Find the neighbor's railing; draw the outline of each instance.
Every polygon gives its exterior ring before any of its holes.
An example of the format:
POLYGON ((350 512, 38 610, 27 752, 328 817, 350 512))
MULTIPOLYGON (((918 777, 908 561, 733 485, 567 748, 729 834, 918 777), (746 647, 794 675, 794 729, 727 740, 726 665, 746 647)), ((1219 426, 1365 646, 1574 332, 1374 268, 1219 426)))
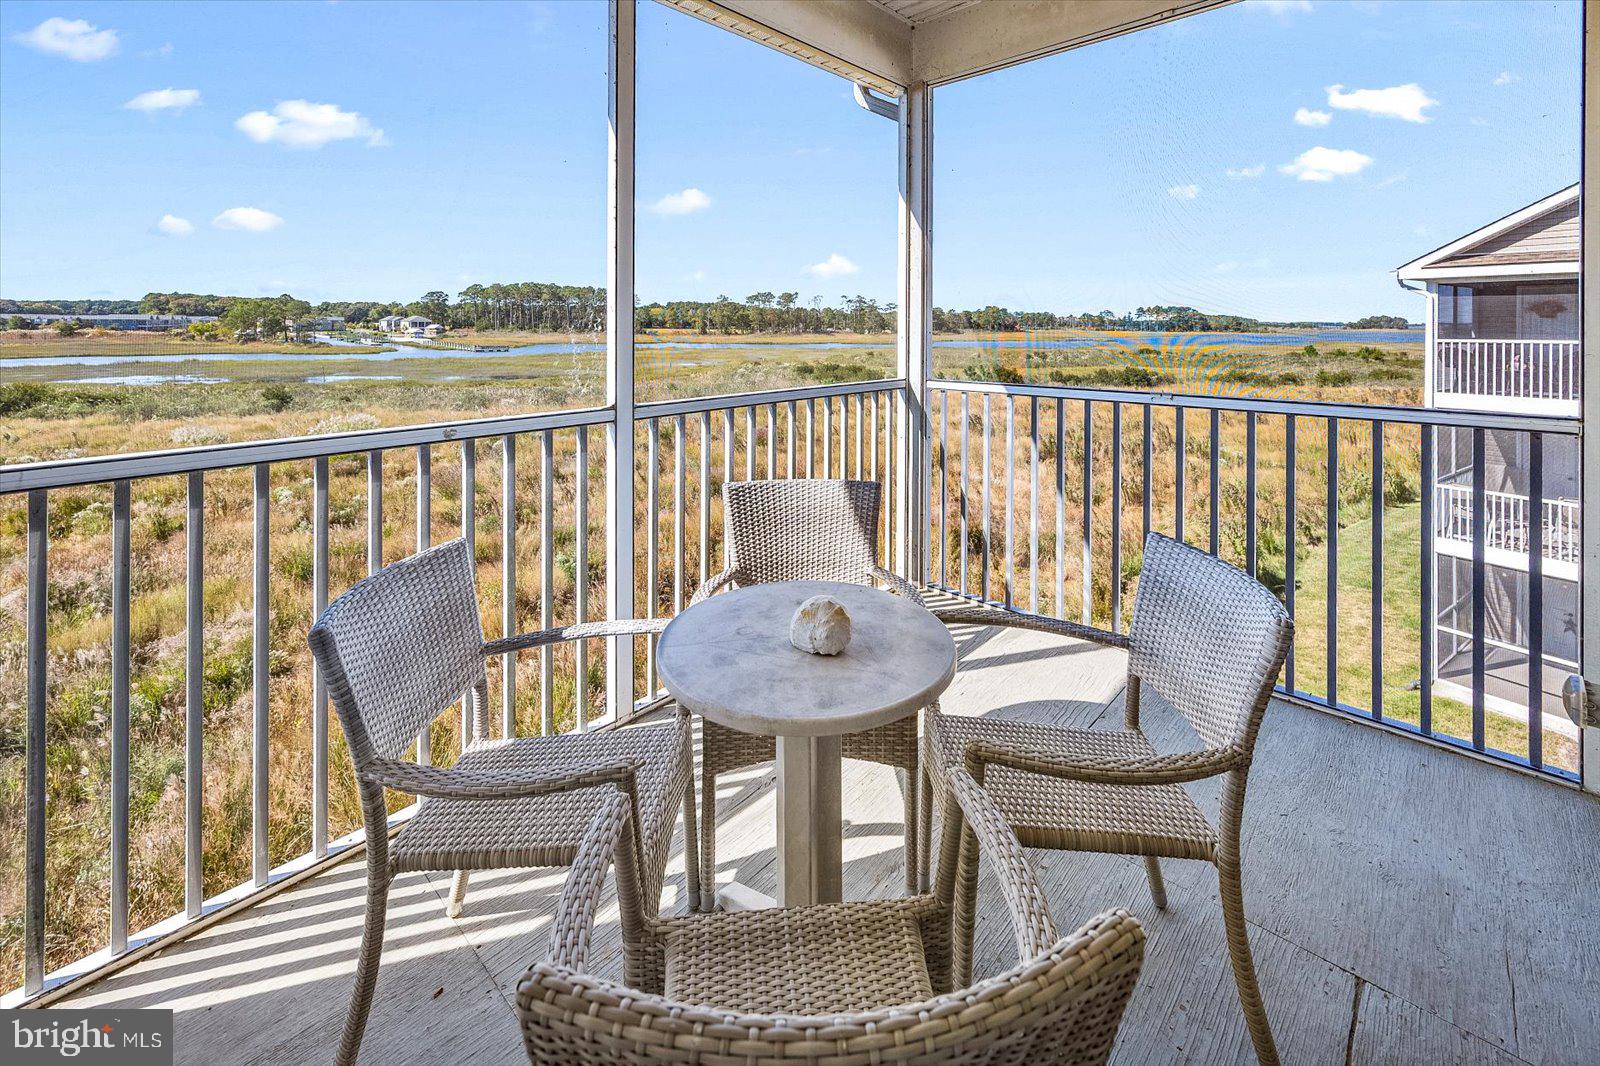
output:
MULTIPOLYGON (((497 610, 500 634, 586 620, 602 554, 604 435, 611 410, 583 410, 0 467, 0 500, 26 500, 24 840, 21 988, 6 996, 7 1005, 26 1001, 314 868, 362 841, 358 817, 330 817, 330 775, 348 774, 337 730, 331 735, 326 684, 310 665, 304 691, 282 679, 284 656, 304 651, 302 631, 341 589, 386 564, 449 536, 463 536, 474 544, 485 608, 497 610), (49 787, 46 746, 53 715, 51 624, 52 501, 61 494, 107 493, 110 532, 109 781, 107 932, 103 948, 80 957, 51 914, 49 787), (182 501, 182 691, 182 911, 137 931, 130 930, 130 827, 131 691, 138 670, 132 643, 136 568, 148 565, 134 549, 133 518, 157 484, 182 501), (249 704, 248 858, 233 856, 244 881, 217 893, 207 849, 208 730, 208 577, 211 587, 247 581, 249 678, 239 698, 249 704), (272 766, 298 743, 306 744, 307 773, 294 813, 286 814, 272 766), (221 535, 244 559, 235 573, 218 573, 221 535), (306 566, 285 579, 285 550, 305 548, 306 566), (293 605, 304 626, 285 634, 282 614, 293 605), (285 859, 283 840, 309 841, 306 853, 285 859), (283 736, 285 715, 310 736, 283 736), (207 520, 233 519, 210 532, 207 520), (285 825, 303 813, 310 825, 285 825)), ((881 537, 884 561, 893 558, 894 429, 904 417, 903 381, 880 381, 638 405, 633 497, 642 534, 638 609, 653 617, 679 610, 697 583, 721 565, 720 486, 734 478, 853 476, 885 484, 881 537)), ((510 654, 491 666, 498 736, 600 727, 619 719, 592 675, 606 649, 581 641, 561 651, 546 647, 520 668, 510 654), (519 681, 536 666, 536 693, 519 693, 519 681)), ((461 741, 441 724, 417 738, 418 761, 450 757, 461 741)), ((626 711, 648 706, 657 692, 652 642, 636 673, 646 695, 626 711)), ((395 825, 409 817, 415 805, 393 811, 395 825)), ((470 724, 463 705, 459 738, 470 724)))
POLYGON ((1577 402, 1581 383, 1581 346, 1579 340, 1465 339, 1435 339, 1435 393, 1577 402))
MULTIPOLYGON (((1529 516, 1530 500, 1528 496, 1488 490, 1484 495, 1485 547, 1489 550, 1500 550, 1526 556, 1533 537, 1529 516)), ((1579 501, 1569 499, 1544 499, 1541 505, 1540 538, 1545 559, 1577 566, 1581 556, 1579 501)), ((1438 484, 1435 489, 1435 532, 1438 537, 1469 545, 1473 543, 1474 519, 1472 484, 1438 484)))
MULTIPOLYGON (((1466 533, 1490 529, 1491 494, 1485 489, 1485 434, 1494 430, 1525 438, 1532 496, 1543 496, 1545 438, 1578 434, 1578 421, 1467 412, 940 380, 929 384, 933 464, 929 580, 955 595, 1125 630, 1144 536, 1155 529, 1218 553, 1277 588, 1298 627, 1278 690, 1285 695, 1567 779, 1577 779, 1576 752, 1550 750, 1539 705, 1545 622, 1547 524, 1526 526, 1531 588, 1524 607, 1530 711, 1520 723, 1486 718, 1485 651, 1494 639, 1486 615, 1486 552, 1493 542, 1481 533, 1470 541, 1473 699, 1469 708, 1434 698, 1435 545, 1437 494, 1423 490, 1434 467, 1436 433, 1446 426, 1469 431, 1473 440, 1466 533)), ((1577 540, 1573 524, 1559 526, 1562 545, 1577 540)))

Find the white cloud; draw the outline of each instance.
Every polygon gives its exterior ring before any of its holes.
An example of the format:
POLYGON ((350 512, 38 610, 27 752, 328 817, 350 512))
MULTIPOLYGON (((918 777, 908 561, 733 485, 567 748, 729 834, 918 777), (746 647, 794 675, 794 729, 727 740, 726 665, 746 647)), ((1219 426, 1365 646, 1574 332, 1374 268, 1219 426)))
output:
POLYGON ((1328 112, 1301 107, 1296 110, 1293 117, 1294 122, 1298 125, 1309 127, 1326 127, 1331 121, 1333 116, 1328 112))
POLYGON ((807 273, 824 278, 830 278, 854 274, 859 271, 859 266, 841 254, 835 252, 822 262, 811 265, 805 268, 807 273))
POLYGON ((1512 84, 1520 80, 1520 76, 1508 71, 1502 71, 1492 80, 1491 84, 1495 86, 1504 86, 1512 84))
POLYGON ((165 110, 181 110, 199 102, 202 95, 198 89, 176 89, 170 88, 148 91, 139 94, 125 103, 124 108, 150 113, 165 110))
POLYGON ((25 33, 16 35, 15 39, 39 51, 80 62, 91 62, 107 58, 116 52, 119 44, 117 32, 111 29, 101 30, 85 20, 51 17, 25 33))
POLYGON ((1313 8, 1312 0, 1251 0, 1248 6, 1280 15, 1294 12, 1310 12, 1313 8))
POLYGON ((1416 82, 1380 89, 1356 89, 1345 93, 1343 85, 1327 86, 1327 104, 1336 109, 1362 111, 1376 116, 1397 118, 1414 123, 1425 123, 1432 119, 1425 112, 1426 108, 1438 105, 1438 101, 1432 98, 1416 82))
POLYGON ((158 231, 169 236, 186 236, 191 235, 194 229, 193 225, 189 220, 169 214, 164 214, 157 224, 158 231))
POLYGON ((1280 172, 1295 176, 1301 181, 1327 182, 1336 177, 1354 175, 1371 164, 1373 159, 1357 151, 1334 149, 1318 146, 1305 151, 1292 162, 1279 167, 1280 172))
POLYGON ((1229 273, 1238 269, 1240 265, 1237 261, 1227 260, 1216 263, 1213 268, 1214 272, 1221 273, 1229 273))
POLYGON ((706 210, 711 206, 711 198, 698 188, 690 187, 679 192, 666 195, 657 200, 650 208, 652 212, 662 215, 684 215, 706 210))
POLYGON ((368 119, 359 113, 341 109, 338 105, 296 99, 279 102, 271 111, 254 111, 241 116, 235 123, 236 128, 258 143, 278 142, 292 148, 317 148, 335 141, 363 138, 369 146, 378 147, 389 143, 382 130, 374 127, 368 119))
POLYGON ((1196 199, 1200 192, 1200 187, 1196 184, 1185 184, 1169 187, 1167 191, 1169 196, 1181 201, 1191 201, 1196 199))
POLYGON ((1235 179, 1253 179, 1261 176, 1266 169, 1264 163, 1259 165, 1236 168, 1227 168, 1225 172, 1227 177, 1235 179))
POLYGON ((212 220, 213 225, 220 229, 256 232, 265 232, 276 228, 284 222, 282 218, 268 211, 254 207, 235 207, 223 211, 212 220))

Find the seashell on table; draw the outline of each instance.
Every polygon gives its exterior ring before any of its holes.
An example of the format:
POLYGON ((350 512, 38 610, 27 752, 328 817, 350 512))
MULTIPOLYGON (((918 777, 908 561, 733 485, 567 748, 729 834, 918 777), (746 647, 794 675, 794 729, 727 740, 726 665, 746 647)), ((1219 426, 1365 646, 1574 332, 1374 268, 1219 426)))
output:
POLYGON ((851 619, 843 604, 831 596, 818 594, 803 601, 793 615, 790 628, 790 642, 796 649, 819 655, 837 655, 847 647, 851 638, 851 619))

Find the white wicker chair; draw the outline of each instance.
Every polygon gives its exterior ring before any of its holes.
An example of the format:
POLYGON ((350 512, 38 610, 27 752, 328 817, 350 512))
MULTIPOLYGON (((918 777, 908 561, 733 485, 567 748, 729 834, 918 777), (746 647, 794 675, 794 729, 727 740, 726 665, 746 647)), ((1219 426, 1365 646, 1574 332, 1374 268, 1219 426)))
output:
POLYGON ((692 742, 688 718, 656 726, 528 739, 490 739, 485 661, 488 656, 575 639, 659 631, 663 623, 624 621, 590 623, 484 642, 476 597, 474 560, 467 542, 455 539, 385 568, 358 583, 327 607, 310 632, 309 642, 343 728, 353 760, 365 819, 368 893, 355 987, 335 1062, 355 1061, 372 1000, 382 946, 388 888, 393 876, 408 871, 455 871, 447 912, 459 915, 471 870, 570 865, 595 814, 621 789, 627 797, 644 884, 658 900, 680 802, 685 816, 686 886, 692 907, 698 896, 693 797, 692 742), (470 733, 458 762, 449 769, 402 761, 406 749, 442 712, 471 693, 470 733), (418 795, 420 808, 391 840, 388 831, 384 788, 418 795))
MULTIPOLYGON (((1084 731, 998 718, 929 714, 926 738, 924 789, 937 784, 945 810, 952 777, 966 770, 982 783, 1026 847, 1143 855, 1152 894, 1158 909, 1167 905, 1157 857, 1199 859, 1216 864, 1227 940, 1240 999, 1258 1057, 1264 1064, 1278 1061, 1250 952, 1240 882, 1240 832, 1246 785, 1257 733, 1293 635, 1293 622, 1272 592, 1246 574, 1207 553, 1153 533, 1146 541, 1131 630, 1127 637, 1051 618, 981 607, 955 607, 934 612, 948 623, 1035 629, 1128 650, 1125 732, 1084 731), (1138 728, 1141 684, 1155 689, 1191 724, 1205 746, 1194 752, 1161 755, 1138 728), (1215 829, 1180 784, 1225 774, 1219 827, 1215 829)), ((976 881, 965 869, 955 903, 954 969, 959 981, 970 969, 976 881)), ((941 879, 953 860, 945 837, 939 863, 941 879)))
MULTIPOLYGON (((881 488, 876 481, 806 479, 727 482, 723 487, 727 567, 696 590, 691 603, 728 588, 785 580, 812 580, 867 584, 877 581, 922 605, 917 589, 875 563, 881 488)), ((842 738, 841 755, 905 770, 905 844, 907 893, 914 893, 925 880, 929 812, 922 812, 920 849, 916 782, 918 778, 918 715, 913 714, 892 724, 842 738)), ((715 905, 716 780, 719 774, 775 759, 775 738, 746 734, 703 719, 701 745, 701 908, 710 911, 715 905)))
POLYGON ((955 876, 941 877, 937 895, 657 919, 642 910, 628 804, 618 792, 595 817, 557 909, 551 960, 534 964, 518 983, 517 1005, 525 1047, 532 1062, 565 1066, 653 1066, 659 1064, 767 1066, 807 1062, 837 1066, 1005 1066, 1105 1063, 1142 964, 1143 930, 1125 911, 1107 911, 1067 937, 1059 936, 1020 845, 982 789, 959 767, 950 776, 953 816, 946 824, 946 842, 975 877, 979 852, 1001 883, 1021 962, 1006 972, 954 993, 950 991, 950 899, 955 876), (642 984, 619 985, 584 973, 594 921, 613 856, 624 946, 633 956, 651 960, 642 984))

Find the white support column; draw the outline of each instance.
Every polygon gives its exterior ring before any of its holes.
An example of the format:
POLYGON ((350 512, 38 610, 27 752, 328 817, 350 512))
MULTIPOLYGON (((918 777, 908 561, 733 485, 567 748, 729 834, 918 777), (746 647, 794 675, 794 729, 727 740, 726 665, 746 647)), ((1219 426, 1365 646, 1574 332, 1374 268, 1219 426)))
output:
MULTIPOLYGON (((1587 0, 1584 7, 1582 182, 1580 201, 1582 266, 1580 298, 1582 317, 1582 500, 1581 621, 1582 675, 1587 684, 1588 722, 1600 722, 1600 518, 1600 448, 1600 225, 1588 207, 1589 192, 1600 187, 1600 151, 1591 150, 1589 135, 1600 123, 1600 0, 1587 0)), ((1600 793, 1600 725, 1586 725, 1581 729, 1583 786, 1587 792, 1600 793)))
MULTIPOLYGON (((609 55, 609 119, 606 394, 613 418, 606 428, 606 603, 608 619, 631 618, 634 614, 634 368, 635 274, 634 270, 635 204, 635 76, 636 12, 633 0, 611 0, 609 55)), ((607 656, 607 715, 623 718, 633 709, 634 642, 632 637, 612 637, 607 656)))
POLYGON ((931 355, 932 302, 931 178, 932 148, 932 88, 922 83, 909 87, 901 100, 899 127, 900 248, 899 253, 898 374, 909 383, 901 402, 902 417, 896 420, 896 458, 901 470, 896 482, 896 526, 899 536, 894 551, 894 569, 915 581, 926 578, 927 510, 930 489, 926 382, 932 376, 931 355))

